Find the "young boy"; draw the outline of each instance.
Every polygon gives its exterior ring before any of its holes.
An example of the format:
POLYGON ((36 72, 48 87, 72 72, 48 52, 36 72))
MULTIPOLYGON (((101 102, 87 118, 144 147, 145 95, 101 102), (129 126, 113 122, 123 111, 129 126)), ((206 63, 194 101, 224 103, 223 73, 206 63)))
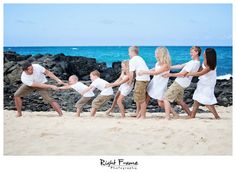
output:
POLYGON ((83 94, 82 93, 83 90, 89 87, 87 86, 81 82, 78 81, 78 77, 75 75, 71 75, 73 76, 70 76, 68 80, 68 84, 67 86, 59 87, 59 89, 63 90, 67 89, 71 89, 71 88, 75 90, 83 96, 76 102, 75 106, 77 109, 76 115, 79 117, 80 117, 80 113, 82 112, 83 108, 83 106, 89 102, 95 95, 94 95, 93 91, 89 91, 83 94))
POLYGON ((106 84, 110 84, 108 82, 100 78, 100 74, 99 71, 95 70, 90 73, 90 78, 92 82, 90 86, 82 92, 82 94, 88 92, 89 90, 93 90, 97 88, 97 89, 101 91, 101 93, 93 100, 92 105, 91 116, 94 117, 95 117, 96 112, 101 106, 112 98, 113 94, 113 90, 110 86, 110 88, 105 88, 106 84))
POLYGON ((200 66, 200 60, 201 48, 197 46, 193 46, 190 50, 190 53, 192 60, 184 64, 179 65, 171 66, 171 69, 183 69, 178 73, 169 73, 162 76, 167 77, 177 77, 173 83, 166 92, 164 98, 164 104, 166 116, 166 119, 170 119, 170 113, 171 107, 170 102, 172 102, 176 101, 190 117, 191 113, 187 105, 183 100, 184 93, 184 89, 188 87, 190 85, 192 78, 193 77, 185 77, 188 73, 197 72, 200 66))
POLYGON ((141 75, 137 75, 139 71, 145 71, 149 70, 145 62, 142 57, 138 56, 139 52, 139 50, 137 46, 131 46, 128 51, 129 51, 130 60, 129 63, 129 69, 130 73, 129 82, 130 86, 134 77, 134 71, 136 74, 136 81, 134 89, 134 100, 136 103, 136 114, 137 118, 145 118, 146 114, 146 106, 147 108, 146 99, 146 95, 148 83, 150 80, 150 76, 146 74, 141 75))

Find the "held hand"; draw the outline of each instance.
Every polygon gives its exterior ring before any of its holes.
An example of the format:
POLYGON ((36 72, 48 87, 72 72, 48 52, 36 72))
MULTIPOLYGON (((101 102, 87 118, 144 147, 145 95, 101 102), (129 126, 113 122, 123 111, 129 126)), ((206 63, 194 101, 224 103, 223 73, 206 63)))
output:
POLYGON ((65 83, 59 79, 58 81, 57 79, 57 83, 60 85, 66 85, 66 83, 65 83))
POLYGON ((162 75, 162 77, 166 78, 170 77, 170 73, 165 73, 167 74, 162 75))
POLYGON ((185 77, 193 76, 192 75, 190 72, 186 74, 185 77))
POLYGON ((59 89, 57 86, 53 85, 51 85, 50 88, 56 91, 59 89))
POLYGON ((105 88, 109 88, 113 86, 111 85, 113 84, 109 83, 105 85, 105 88))
POLYGON ((144 74, 144 71, 140 70, 142 71, 138 71, 137 75, 140 76, 144 74))

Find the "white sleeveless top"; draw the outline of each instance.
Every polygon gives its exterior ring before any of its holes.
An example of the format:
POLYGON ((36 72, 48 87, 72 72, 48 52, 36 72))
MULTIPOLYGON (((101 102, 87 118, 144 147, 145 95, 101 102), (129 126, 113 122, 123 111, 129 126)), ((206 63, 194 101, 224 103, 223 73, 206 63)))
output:
MULTIPOLYGON (((164 98, 164 94, 167 89, 167 85, 169 78, 165 78, 161 76, 163 75, 170 72, 170 70, 167 71, 160 73, 162 74, 154 75, 154 76, 150 82, 147 89, 148 95, 154 99, 163 100, 164 98)), ((158 62, 157 62, 155 66, 155 70, 157 70, 161 68, 161 64, 160 66, 158 62)))
MULTIPOLYGON (((118 90, 120 91, 123 96, 126 96, 132 91, 133 87, 133 83, 130 85, 129 86, 127 81, 126 83, 121 84, 118 90)), ((122 80, 128 76, 123 74, 122 77, 121 75, 122 80)))
MULTIPOLYGON (((202 104, 207 105, 212 105, 217 103, 217 101, 214 94, 214 90, 216 82, 217 75, 216 72, 216 68, 213 70, 212 70, 205 74, 199 77, 199 82, 197 83, 197 87, 195 91, 193 96, 193 100, 195 100, 202 104)), ((206 68, 204 64, 202 64, 202 67, 203 69, 206 68)))

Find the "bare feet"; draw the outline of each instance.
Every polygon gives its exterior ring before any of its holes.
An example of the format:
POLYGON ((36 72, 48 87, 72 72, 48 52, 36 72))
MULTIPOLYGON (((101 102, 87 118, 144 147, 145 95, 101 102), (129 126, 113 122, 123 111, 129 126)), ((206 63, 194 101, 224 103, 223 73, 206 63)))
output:
POLYGON ((104 113, 108 116, 112 116, 111 114, 111 112, 112 114, 111 109, 109 109, 104 113))
POLYGON ((22 115, 22 113, 17 112, 16 117, 21 117, 22 115))
POLYGON ((220 116, 216 116, 215 119, 220 120, 221 119, 220 116))

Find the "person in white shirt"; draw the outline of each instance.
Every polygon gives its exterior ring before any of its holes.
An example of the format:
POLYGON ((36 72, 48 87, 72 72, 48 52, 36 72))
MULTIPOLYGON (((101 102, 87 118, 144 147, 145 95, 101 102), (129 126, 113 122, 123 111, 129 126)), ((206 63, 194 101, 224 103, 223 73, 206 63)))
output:
MULTIPOLYGON (((59 88, 59 89, 64 90, 69 89, 73 89, 79 93, 80 95, 84 89, 88 88, 88 86, 79 81, 78 82, 78 77, 75 75, 71 75, 73 76, 70 76, 68 80, 68 84, 66 86, 60 87, 59 88)), ((93 91, 89 91, 85 93, 84 93, 80 99, 79 99, 75 105, 76 109, 77 108, 76 114, 79 118, 80 117, 80 113, 82 112, 84 105, 90 102, 95 95, 94 95, 93 91)))
POLYGON ((217 78, 216 71, 216 62, 217 64, 216 51, 212 48, 207 48, 204 53, 203 58, 204 56, 204 61, 202 65, 201 71, 197 72, 191 72, 186 75, 189 76, 199 76, 199 80, 197 84, 197 87, 193 95, 194 104, 193 105, 193 109, 190 118, 195 118, 197 111, 199 107, 200 103, 204 105, 212 112, 216 119, 220 119, 220 117, 217 112, 214 105, 215 103, 216 105, 217 101, 214 94, 214 90, 216 82, 216 76, 217 78))
POLYGON ((136 103, 136 117, 139 118, 145 118, 146 116, 146 106, 147 108, 146 99, 146 95, 148 83, 150 81, 150 77, 148 74, 138 75, 138 72, 142 70, 149 70, 145 62, 142 57, 138 56, 139 52, 139 50, 137 46, 132 46, 128 48, 130 58, 129 65, 130 76, 129 79, 129 85, 131 85, 133 81, 134 75, 134 71, 136 75, 135 79, 136 79, 134 90, 134 100, 136 103))
POLYGON ((187 77, 185 76, 190 72, 197 72, 200 66, 200 59, 199 59, 201 52, 201 48, 197 46, 193 46, 190 50, 190 53, 192 60, 184 64, 179 65, 171 66, 171 69, 183 69, 178 73, 168 73, 162 76, 165 77, 176 77, 176 78, 172 85, 169 87, 164 96, 164 104, 166 116, 166 119, 170 119, 170 115, 171 107, 170 102, 172 102, 176 101, 183 109, 188 115, 189 116, 191 115, 191 111, 189 109, 187 105, 183 100, 184 93, 184 89, 188 87, 190 85, 192 78, 191 76, 187 77))
POLYGON ((62 81, 51 72, 40 65, 38 64, 32 64, 28 61, 27 61, 22 64, 22 69, 23 71, 21 76, 21 80, 23 84, 21 86, 14 94, 14 98, 17 112, 17 117, 23 116, 22 115, 21 109, 22 111, 22 98, 21 98, 34 91, 38 91, 44 100, 46 102, 50 104, 59 115, 60 116, 62 116, 62 112, 60 107, 56 101, 52 98, 50 96, 48 90, 49 89, 57 90, 58 88, 57 86, 53 85, 46 84, 47 81, 46 76, 48 76, 53 79, 59 84, 64 84, 62 81))
MULTIPOLYGON (((149 75, 153 75, 153 77, 151 81, 148 86, 147 90, 147 94, 146 103, 148 104, 150 100, 150 98, 157 100, 157 104, 162 108, 164 109, 164 94, 166 91, 169 78, 164 78, 163 75, 170 72, 171 60, 171 58, 168 49, 165 47, 160 47, 155 49, 155 55, 157 62, 154 69, 146 71, 141 70, 141 71, 138 72, 138 75, 149 74, 149 75)), ((178 117, 178 115, 172 108, 171 111, 174 117, 178 117)))
POLYGON ((133 82, 130 86, 128 83, 129 79, 129 62, 127 59, 126 61, 122 61, 121 65, 122 69, 121 75, 120 76, 114 83, 106 84, 106 88, 112 87, 119 86, 119 88, 117 92, 113 101, 113 103, 111 107, 106 113, 108 115, 110 115, 111 111, 112 113, 116 105, 117 104, 120 110, 121 116, 123 119, 125 116, 125 109, 123 103, 122 103, 125 97, 132 91, 133 87, 133 82))
POLYGON ((90 78, 92 81, 92 82, 88 88, 84 89, 81 93, 83 95, 89 91, 92 90, 97 89, 101 91, 101 93, 94 99, 92 103, 91 116, 94 117, 95 117, 96 111, 104 104, 112 98, 114 93, 113 94, 113 89, 111 87, 107 88, 106 89, 106 84, 110 84, 108 82, 100 78, 100 72, 96 70, 90 73, 90 78))

